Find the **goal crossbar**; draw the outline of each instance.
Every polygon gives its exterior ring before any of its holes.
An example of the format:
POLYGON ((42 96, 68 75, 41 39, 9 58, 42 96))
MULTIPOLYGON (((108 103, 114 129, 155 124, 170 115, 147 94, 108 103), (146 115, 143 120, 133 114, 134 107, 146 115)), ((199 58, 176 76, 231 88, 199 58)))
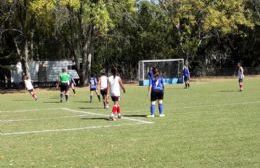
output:
POLYGON ((177 59, 162 59, 144 60, 140 60, 138 64, 138 73, 139 85, 145 86, 148 85, 149 81, 147 78, 147 73, 148 73, 150 68, 154 66, 158 67, 163 74, 164 79, 166 84, 182 83, 182 78, 181 80, 182 75, 181 75, 184 63, 184 59, 183 58, 179 58, 177 59))

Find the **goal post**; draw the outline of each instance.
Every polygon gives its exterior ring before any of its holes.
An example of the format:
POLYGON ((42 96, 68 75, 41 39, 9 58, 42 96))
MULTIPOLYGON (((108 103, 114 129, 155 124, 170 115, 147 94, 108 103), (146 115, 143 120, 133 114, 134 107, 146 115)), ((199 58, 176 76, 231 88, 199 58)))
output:
POLYGON ((165 84, 172 84, 183 83, 182 71, 183 69, 184 63, 184 59, 180 58, 178 59, 167 59, 147 60, 143 60, 139 61, 138 66, 138 75, 139 85, 141 86, 145 86, 149 85, 149 79, 148 74, 151 68, 153 67, 157 67, 159 70, 164 79, 165 84))

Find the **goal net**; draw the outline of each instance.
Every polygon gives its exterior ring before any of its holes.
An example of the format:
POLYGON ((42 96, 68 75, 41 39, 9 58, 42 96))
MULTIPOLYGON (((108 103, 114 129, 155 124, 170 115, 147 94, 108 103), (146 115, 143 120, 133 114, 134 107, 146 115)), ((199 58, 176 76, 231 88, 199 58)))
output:
POLYGON ((184 59, 161 59, 157 60, 143 60, 139 61, 138 68, 138 76, 139 84, 142 85, 148 85, 149 83, 149 79, 148 74, 151 68, 153 67, 157 67, 161 73, 162 77, 163 75, 164 81, 167 85, 168 84, 182 83, 182 72, 184 64, 184 59))

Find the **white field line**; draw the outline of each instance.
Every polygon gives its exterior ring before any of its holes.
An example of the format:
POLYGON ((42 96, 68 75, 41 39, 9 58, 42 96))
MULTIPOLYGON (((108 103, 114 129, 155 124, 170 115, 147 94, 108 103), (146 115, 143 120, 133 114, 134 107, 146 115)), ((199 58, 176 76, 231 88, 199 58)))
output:
POLYGON ((0 122, 5 122, 3 123, 12 122, 27 121, 33 121, 48 120, 52 120, 56 119, 69 118, 82 117, 87 115, 72 115, 74 116, 71 115, 69 116, 63 116, 59 117, 47 118, 41 118, 27 119, 18 119, 4 120, 0 120, 0 122))
POLYGON ((142 123, 135 123, 133 124, 124 124, 112 125, 96 126, 92 126, 76 128, 60 129, 44 130, 28 131, 14 132, 0 133, 1 136, 16 135, 34 134, 44 133, 53 132, 62 132, 75 131, 91 129, 105 128, 114 127, 118 127, 128 125, 138 125, 142 123))
POLYGON ((192 108, 207 107, 214 107, 225 106, 240 105, 255 104, 256 104, 260 103, 260 101, 253 101, 251 102, 238 102, 230 103, 216 104, 208 104, 200 105, 190 106, 182 107, 187 109, 189 108, 192 109, 192 108))
POLYGON ((45 108, 41 109, 26 109, 20 110, 6 111, 1 111, 0 109, 0 113, 19 113, 22 112, 20 113, 25 112, 40 111, 46 111, 55 110, 59 110, 60 109, 61 110, 63 108, 45 108))
MULTIPOLYGON (((67 108, 61 108, 64 110, 71 111, 69 112, 81 113, 86 114, 99 116, 106 117, 108 116, 104 114, 100 114, 91 112, 76 110, 67 108)), ((122 119, 133 121, 145 124, 151 124, 154 123, 150 121, 146 121, 132 118, 126 117, 123 116, 122 119)))

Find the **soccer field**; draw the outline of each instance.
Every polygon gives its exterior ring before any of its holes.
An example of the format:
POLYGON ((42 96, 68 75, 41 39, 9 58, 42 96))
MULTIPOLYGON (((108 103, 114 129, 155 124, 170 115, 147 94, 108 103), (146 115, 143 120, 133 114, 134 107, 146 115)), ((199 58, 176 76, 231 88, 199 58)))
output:
POLYGON ((27 92, 11 93, 0 94, 0 168, 11 167, 40 167, 44 168, 49 167, 84 167, 99 168, 108 167, 150 168, 167 167, 171 168, 176 167, 204 168, 221 167, 234 168, 241 167, 260 168, 260 81, 259 77, 245 79, 245 89, 242 93, 238 91, 238 84, 236 79, 218 79, 193 82, 190 89, 183 89, 182 85, 167 86, 165 92, 164 106, 166 117, 145 118, 149 111, 149 100, 147 94, 147 87, 132 86, 126 86, 126 92, 121 99, 121 107, 124 118, 119 121, 108 121, 107 117, 112 109, 107 110, 103 109, 96 96, 92 104, 88 103, 89 97, 89 88, 81 88, 77 90, 77 95, 72 95, 68 103, 59 103, 59 90, 47 90, 43 89, 37 90, 40 101, 34 102, 27 92))

